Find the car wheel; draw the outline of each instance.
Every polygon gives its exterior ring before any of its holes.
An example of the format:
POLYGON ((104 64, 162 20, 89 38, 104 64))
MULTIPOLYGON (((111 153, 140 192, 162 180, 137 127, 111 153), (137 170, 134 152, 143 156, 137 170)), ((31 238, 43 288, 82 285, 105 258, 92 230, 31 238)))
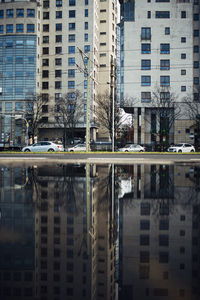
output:
POLYGON ((177 151, 180 153, 182 153, 182 150, 177 151))
POLYGON ((189 151, 192 152, 194 152, 194 150, 189 151))
POLYGON ((29 149, 25 149, 24 152, 30 152, 30 150, 29 149))
POLYGON ((141 152, 143 152, 143 150, 138 151, 141 152))
POLYGON ((74 150, 70 150, 70 152, 74 152, 74 150))
POLYGON ((54 149, 50 148, 49 150, 48 148, 48 152, 54 152, 54 149))
POLYGON ((125 152, 130 152, 127 150, 125 150, 125 152))

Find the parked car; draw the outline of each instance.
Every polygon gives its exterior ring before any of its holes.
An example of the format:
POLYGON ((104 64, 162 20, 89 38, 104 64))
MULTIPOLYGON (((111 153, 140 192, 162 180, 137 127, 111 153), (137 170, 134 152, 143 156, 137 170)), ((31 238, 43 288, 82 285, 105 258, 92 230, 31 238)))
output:
POLYGON ((62 144, 58 144, 48 141, 41 141, 29 146, 26 146, 23 148, 22 149, 23 152, 54 152, 60 152, 64 151, 63 145, 62 144))
POLYGON ((140 145, 136 144, 127 144, 129 145, 125 145, 123 148, 119 148, 118 151, 121 152, 144 152, 145 150, 145 148, 140 145))
POLYGON ((169 147, 168 150, 168 152, 180 152, 178 153, 187 152, 195 152, 195 149, 193 145, 186 143, 180 143, 178 144, 174 144, 174 145, 169 147))
POLYGON ((68 152, 80 152, 78 151, 82 152, 80 151, 86 151, 86 144, 78 144, 74 146, 75 147, 68 148, 68 152))

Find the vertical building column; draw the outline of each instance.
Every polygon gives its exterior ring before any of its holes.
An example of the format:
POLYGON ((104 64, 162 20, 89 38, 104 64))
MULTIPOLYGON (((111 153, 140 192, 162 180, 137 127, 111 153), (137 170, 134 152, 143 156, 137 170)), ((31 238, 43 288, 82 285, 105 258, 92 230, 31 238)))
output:
POLYGON ((141 144, 144 144, 145 142, 145 108, 141 108, 141 144))
POLYGON ((134 143, 138 143, 138 108, 134 108, 134 117, 133 115, 134 119, 134 143))

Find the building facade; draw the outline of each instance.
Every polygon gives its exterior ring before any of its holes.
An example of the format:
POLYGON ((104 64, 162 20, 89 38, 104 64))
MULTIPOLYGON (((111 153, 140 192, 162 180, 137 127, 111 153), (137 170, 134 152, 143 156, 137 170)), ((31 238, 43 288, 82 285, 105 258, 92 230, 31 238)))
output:
POLYGON ((84 138, 86 127, 87 114, 90 114, 90 133, 92 139, 96 139, 99 133, 97 121, 95 115, 96 104, 95 99, 97 95, 111 89, 111 86, 106 83, 110 81, 111 61, 115 60, 116 52, 117 1, 82 0, 73 0, 65 1, 59 0, 51 2, 47 0, 41 1, 8 1, 2 0, 0 4, 0 57, 1 63, 0 80, 1 126, 2 142, 23 143, 26 131, 25 125, 27 124, 25 116, 31 101, 38 95, 45 100, 41 108, 41 122, 39 128, 38 139, 62 139, 63 126, 58 123, 59 113, 58 104, 59 100, 67 95, 68 99, 74 99, 77 90, 81 93, 80 101, 85 112, 76 124, 76 134, 84 138))
POLYGON ((193 126, 195 122, 196 117, 190 117, 188 111, 188 100, 194 107, 199 101, 199 1, 193 0, 158 0, 126 1, 121 0, 121 18, 120 22, 121 36, 120 47, 121 45, 121 75, 120 73, 121 91, 120 95, 121 101, 121 106, 128 112, 134 114, 134 142, 139 143, 154 144, 162 142, 170 143, 185 142, 195 143, 199 138, 198 126, 193 126))

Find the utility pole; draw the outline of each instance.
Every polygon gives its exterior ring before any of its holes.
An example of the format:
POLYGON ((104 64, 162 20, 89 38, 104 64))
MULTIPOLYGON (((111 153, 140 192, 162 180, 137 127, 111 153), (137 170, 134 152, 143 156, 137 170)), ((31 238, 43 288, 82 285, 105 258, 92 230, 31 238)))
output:
POLYGON ((90 76, 91 78, 90 69, 90 55, 86 55, 82 50, 78 48, 80 54, 82 58, 84 66, 84 69, 77 64, 76 65, 79 70, 83 73, 86 74, 87 78, 87 97, 86 114, 86 151, 89 152, 90 150, 90 76), (87 65, 85 62, 85 57, 87 60, 87 65))

